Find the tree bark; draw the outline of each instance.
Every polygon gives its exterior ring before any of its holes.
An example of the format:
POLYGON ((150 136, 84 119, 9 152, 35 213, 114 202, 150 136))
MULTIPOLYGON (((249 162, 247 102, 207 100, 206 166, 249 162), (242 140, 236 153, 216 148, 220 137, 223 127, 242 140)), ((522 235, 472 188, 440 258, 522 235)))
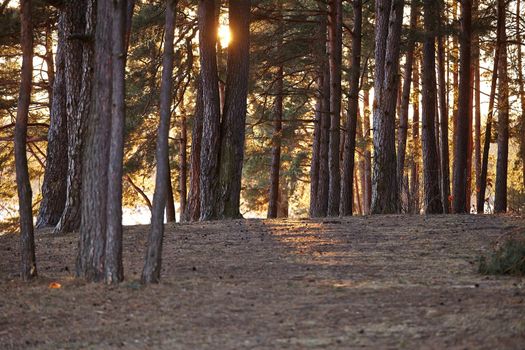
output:
POLYGON ((399 202, 398 189, 396 177, 397 167, 395 143, 395 116, 398 85, 398 74, 401 32, 404 2, 403 0, 376 0, 376 42, 375 57, 374 110, 373 122, 374 126, 374 156, 372 186, 372 205, 371 212, 375 214, 399 213, 399 202))
POLYGON ((274 126, 272 141, 272 152, 270 176, 269 201, 267 218, 277 218, 279 206, 279 197, 280 187, 279 183, 280 175, 280 164, 281 148, 282 128, 283 106, 283 67, 280 65, 276 79, 276 88, 274 106, 274 117, 273 128, 274 126))
POLYGON ((217 218, 217 214, 218 194, 216 190, 217 186, 217 178, 219 174, 220 126, 220 100, 218 87, 219 85, 217 69, 216 44, 217 32, 216 2, 212 0, 200 0, 198 17, 199 27, 199 42, 200 54, 201 76, 203 95, 203 126, 201 152, 200 195, 200 220, 212 220, 217 218))
POLYGON ((327 216, 338 216, 340 203, 341 189, 341 174, 339 153, 340 141, 341 97, 342 97, 341 82, 342 50, 342 0, 329 0, 329 13, 328 34, 330 85, 330 128, 329 151, 328 159, 329 165, 329 186, 328 207, 327 216))
POLYGON ((349 81, 350 86, 346 130, 347 136, 345 140, 343 167, 343 175, 341 187, 341 192, 340 215, 345 216, 352 215, 353 207, 353 198, 355 155, 357 121, 358 117, 359 97, 359 89, 361 50, 362 5, 362 0, 353 0, 354 20, 352 47, 352 60, 349 81))
POLYGON ((507 211, 507 188, 508 166, 509 140, 509 99, 507 63, 507 40, 505 20, 505 15, 506 7, 505 0, 498 0, 498 21, 501 26, 500 33, 500 56, 498 70, 499 81, 498 88, 498 134, 497 139, 498 149, 496 169, 496 179, 494 207, 495 213, 503 213, 507 211))
POLYGON ((221 142, 219 188, 220 193, 219 218, 240 218, 240 201, 241 183, 244 154, 245 132, 249 69, 250 21, 251 0, 229 0, 229 25, 235 36, 228 46, 227 74, 224 110, 221 131, 221 142))
POLYGON ((420 142, 420 114, 419 110, 420 80, 419 67, 418 63, 419 57, 414 61, 413 78, 413 91, 412 95, 413 105, 412 141, 413 145, 410 176, 411 180, 410 189, 410 213, 415 214, 419 214, 420 210, 420 199, 419 195, 420 189, 420 184, 419 177, 420 169, 419 164, 421 143, 420 142))
POLYGON ((312 153, 310 169, 310 192, 309 215, 311 217, 316 217, 316 212, 319 182, 320 144, 321 124, 321 118, 322 114, 321 109, 321 96, 320 92, 322 84, 322 72, 319 71, 317 81, 317 97, 314 115, 315 115, 312 148, 312 153))
MULTIPOLYGON (((364 158, 364 170, 363 199, 364 203, 363 210, 366 215, 370 214, 371 207, 372 191, 372 165, 370 145, 371 145, 371 135, 370 114, 371 114, 369 101, 370 101, 369 91, 369 87, 367 86, 364 91, 364 98, 363 105, 364 109, 363 126, 365 147, 364 158)), ((368 84, 368 79, 366 74, 365 77, 367 80, 366 84, 368 84)))
POLYGON ((65 206, 67 186, 67 163, 63 159, 67 159, 68 149, 67 144, 68 140, 67 127, 65 73, 65 45, 66 37, 64 12, 59 15, 57 49, 55 63, 55 68, 56 72, 52 89, 52 94, 50 116, 50 126, 48 132, 48 136, 46 164, 42 189, 42 199, 36 223, 36 227, 56 226, 61 216, 65 206))
POLYGON ((456 213, 467 213, 467 171, 468 135, 470 80, 471 48, 472 28, 472 0, 465 0, 461 2, 462 12, 460 38, 460 75, 458 105, 458 111, 455 134, 454 158, 453 181, 453 211, 456 213))
POLYGON ((175 12, 177 2, 174 0, 167 0, 165 28, 165 36, 162 69, 161 85, 160 108, 160 118, 157 137, 157 145, 156 149, 157 167, 155 189, 154 193, 150 235, 149 234, 144 268, 142 274, 142 283, 158 283, 160 279, 163 236, 164 232, 164 211, 166 200, 167 188, 167 184, 169 180, 169 135, 171 111, 174 52, 175 12))
POLYGON ((521 117, 520 150, 522 166, 522 174, 523 188, 525 188, 525 84, 523 76, 523 70, 522 47, 521 30, 520 26, 521 18, 520 6, 521 4, 520 0, 517 0, 516 5, 516 20, 517 54, 518 77, 519 93, 521 105, 521 117))
POLYGON ((21 256, 20 275, 22 280, 28 281, 37 276, 37 270, 35 252, 34 233, 32 211, 32 194, 29 175, 26 150, 27 128, 32 86, 33 60, 33 35, 32 4, 32 0, 20 0, 20 7, 21 38, 22 56, 22 62, 20 86, 16 118, 14 143, 16 175, 16 180, 19 204, 20 226, 20 258, 21 256))
POLYGON ((423 45, 423 64, 422 68, 423 80, 422 103, 422 142, 424 177, 424 191, 425 213, 430 214, 435 214, 443 212, 439 182, 439 168, 438 149, 436 143, 435 119, 437 110, 436 91, 435 32, 437 28, 436 22, 437 14, 434 1, 430 0, 424 0, 424 16, 425 38, 423 45))
POLYGON ((440 9, 439 16, 439 21, 440 35, 438 38, 438 71, 439 93, 440 138, 440 162, 441 184, 441 200, 443 208, 443 213, 450 213, 450 204, 449 200, 450 194, 449 145, 449 123, 446 79, 446 59, 443 29, 443 9, 440 9))
POLYGON ((187 204, 187 150, 187 133, 186 116, 185 109, 181 116, 181 120, 180 122, 181 126, 180 141, 180 167, 179 165, 180 173, 179 185, 180 195, 180 217, 182 218, 183 214, 186 210, 187 204))

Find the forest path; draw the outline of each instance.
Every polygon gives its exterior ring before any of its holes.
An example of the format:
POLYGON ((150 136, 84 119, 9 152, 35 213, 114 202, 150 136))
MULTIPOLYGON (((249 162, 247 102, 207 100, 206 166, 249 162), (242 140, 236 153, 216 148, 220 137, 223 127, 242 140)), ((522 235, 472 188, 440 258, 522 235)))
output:
POLYGON ((124 254, 126 281, 118 286, 87 284, 72 277, 77 245, 77 235, 53 236, 47 231, 37 233, 37 260, 41 278, 27 286, 15 277, 18 266, 18 237, 12 233, 0 237, 0 348, 76 349, 103 348, 150 349, 332 349, 337 348, 514 349, 525 348, 525 279, 512 277, 490 277, 477 274, 477 256, 486 252, 501 234, 525 226, 525 219, 507 216, 403 216, 399 215, 308 220, 250 220, 168 225, 165 239, 162 284, 144 288, 137 282, 142 268, 148 226, 129 227, 125 231, 124 254), (50 282, 59 282, 63 288, 49 289, 50 282))

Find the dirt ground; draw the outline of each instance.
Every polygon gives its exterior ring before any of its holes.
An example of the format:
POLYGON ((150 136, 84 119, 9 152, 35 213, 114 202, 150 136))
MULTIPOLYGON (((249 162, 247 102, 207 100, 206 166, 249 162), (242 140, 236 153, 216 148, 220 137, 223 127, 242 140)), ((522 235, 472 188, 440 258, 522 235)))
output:
POLYGON ((525 219, 505 216, 376 216, 325 220, 254 220, 168 225, 165 239, 162 284, 144 288, 138 282, 142 266, 148 226, 126 228, 124 253, 126 281, 118 286, 87 284, 73 277, 78 235, 54 236, 47 231, 37 232, 37 258, 40 277, 35 282, 24 284, 18 280, 18 237, 13 234, 0 235, 0 349, 36 348, 100 349, 113 348, 140 349, 358 349, 525 349, 525 279, 513 277, 488 277, 477 274, 477 258, 488 251, 495 240, 502 234, 525 226, 525 219), (53 281, 63 286, 57 289, 48 288, 53 281))

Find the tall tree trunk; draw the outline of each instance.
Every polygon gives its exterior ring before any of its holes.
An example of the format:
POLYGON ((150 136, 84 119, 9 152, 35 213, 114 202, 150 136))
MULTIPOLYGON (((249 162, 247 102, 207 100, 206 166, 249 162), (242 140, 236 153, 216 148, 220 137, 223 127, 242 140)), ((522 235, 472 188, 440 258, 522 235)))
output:
POLYGON ((399 213, 399 203, 398 188, 396 179, 397 167, 395 143, 395 108, 398 86, 398 74, 401 32, 404 2, 403 0, 376 0, 376 39, 375 60, 376 64, 374 77, 375 81, 374 88, 374 138, 374 157, 372 187, 372 205, 371 212, 375 214, 399 213))
POLYGON ((322 84, 322 72, 319 72, 319 75, 317 79, 317 98, 315 108, 314 133, 313 131, 312 153, 310 171, 310 192, 309 215, 311 217, 315 217, 317 201, 319 182, 320 145, 321 123, 321 118, 322 114, 321 107, 321 101, 322 97, 320 92, 322 84))
POLYGON ((350 86, 346 129, 347 135, 345 142, 343 166, 343 175, 341 187, 341 193, 340 214, 344 216, 352 215, 353 207, 353 188, 356 139, 356 135, 359 101, 359 89, 361 50, 362 4, 361 0, 353 0, 354 20, 352 47, 352 60, 349 81, 350 86))
POLYGON ((219 172, 220 128, 220 119, 221 115, 216 51, 217 29, 216 4, 215 0, 200 0, 198 17, 199 27, 199 41, 200 55, 201 77, 203 96, 203 125, 201 151, 200 196, 200 220, 211 220, 217 218, 217 179, 219 172))
MULTIPOLYGON (((473 50, 474 70, 475 84, 474 88, 475 104, 474 118, 475 120, 474 145, 475 173, 475 194, 479 193, 481 182, 480 183, 481 175, 481 89, 480 60, 479 34, 476 34, 474 38, 473 50)), ((476 8, 475 17, 478 20, 478 1, 476 0, 475 10, 476 8)))
POLYGON ((180 217, 182 218, 183 214, 186 210, 187 204, 187 150, 187 132, 186 113, 184 109, 181 115, 180 150, 180 167, 179 165, 180 173, 179 187, 180 193, 180 217))
MULTIPOLYGON (((439 98, 440 134, 441 139, 440 146, 441 199, 443 207, 443 213, 450 213, 450 204, 449 200, 450 194, 449 146, 449 123, 447 93, 446 78, 446 67, 445 38, 443 33, 440 33, 438 40, 438 66, 439 98)), ((444 31, 443 22, 444 11, 440 8, 439 17, 439 24, 440 32, 444 31)))
POLYGON ((202 87, 200 75, 196 77, 197 92, 194 115, 193 119, 191 152, 190 167, 190 185, 187 208, 184 219, 186 221, 198 221, 200 217, 200 160, 203 120, 203 107, 202 87))
POLYGON ((417 27, 418 15, 418 6, 416 1, 413 1, 411 5, 410 26, 410 37, 408 43, 405 65, 404 72, 404 82, 401 96, 400 111, 400 121, 398 135, 397 169, 397 180, 400 194, 406 192, 403 185, 404 183, 404 176, 407 138, 408 132, 408 119, 411 87, 412 81, 412 73, 414 61, 415 39, 415 31, 417 27))
POLYGON ((125 74, 126 54, 125 39, 126 17, 126 0, 112 0, 113 8, 112 39, 112 77, 111 132, 108 171, 107 214, 107 233, 105 251, 105 283, 117 283, 123 280, 124 275, 122 261, 122 189, 125 117, 125 74))
POLYGON ((462 12, 460 38, 460 75, 458 105, 457 125, 455 132, 454 160, 453 179, 453 211, 456 213, 464 213, 468 212, 467 203, 467 173, 468 135, 469 129, 468 125, 469 117, 470 72, 471 56, 472 20, 472 0, 465 0, 461 2, 462 12))
POLYGON ((42 188, 42 199, 36 223, 36 227, 54 226, 58 223, 64 209, 66 197, 67 185, 67 163, 63 159, 67 159, 68 149, 67 144, 68 140, 67 131, 66 97, 65 76, 65 44, 66 38, 64 13, 62 12, 59 17, 58 26, 58 36, 56 58, 55 62, 56 72, 53 84, 50 115, 50 126, 48 132, 48 140, 47 149, 46 166, 42 188))
POLYGON ((21 256, 20 275, 22 280, 27 281, 37 276, 32 209, 32 194, 29 175, 26 150, 27 128, 32 86, 33 58, 33 35, 32 4, 31 0, 20 0, 20 7, 21 36, 22 58, 22 62, 20 88, 16 118, 14 142, 17 192, 18 192, 20 223, 20 258, 21 256))
POLYGON ((272 141, 272 152, 271 163, 270 178, 269 201, 267 217, 270 218, 275 218, 278 216, 279 200, 279 193, 280 187, 279 183, 280 175, 280 163, 281 149, 282 129, 283 107, 283 67, 280 65, 276 79, 276 88, 274 106, 274 117, 273 128, 274 126, 272 141))
POLYGON ((104 262, 107 228, 108 167, 111 131, 112 81, 112 2, 98 1, 97 6, 95 42, 95 48, 93 86, 94 93, 89 117, 86 121, 86 138, 83 150, 81 218, 79 248, 76 271, 78 276, 90 281, 99 281, 103 279, 105 273, 104 262))
POLYGON ((75 2, 66 2, 64 7, 67 36, 72 40, 66 40, 65 49, 65 56, 66 105, 67 115, 68 152, 67 159, 68 163, 66 199, 64 210, 54 231, 56 233, 62 233, 76 230, 80 227, 81 213, 81 200, 83 164, 83 152, 85 133, 85 124, 91 111, 93 78, 94 45, 92 41, 84 39, 94 39, 95 31, 95 14, 97 10, 94 0, 82 0, 75 2))
POLYGON ((411 180, 410 191, 411 195, 410 202, 410 212, 414 214, 419 214, 420 210, 420 202, 419 191, 420 193, 419 177, 420 167, 419 169, 420 149, 421 145, 420 140, 420 134, 419 130, 420 126, 419 100, 420 92, 420 78, 418 60, 419 62, 419 57, 414 61, 413 78, 413 91, 412 95, 413 107, 412 140, 413 146, 410 176, 411 180))
POLYGON ((342 0, 329 0, 329 7, 328 39, 329 55, 330 87, 330 128, 329 151, 329 188, 328 207, 327 216, 335 216, 339 215, 339 210, 341 191, 341 180, 339 150, 340 142, 341 96, 342 98, 341 81, 342 47, 342 0))
POLYGON ((522 165, 522 174, 523 188, 525 188, 525 84, 523 76, 522 44, 520 23, 521 19, 520 10, 520 0, 517 0, 516 5, 516 20, 517 54, 518 78, 519 91, 521 106, 521 117, 520 150, 522 165))
POLYGON ((498 24, 497 42, 494 55, 490 95, 489 100, 488 116, 487 117, 485 135, 481 169, 479 190, 477 198, 477 214, 484 214, 485 194, 486 190, 488 166, 490 145, 491 141, 492 125, 494 110, 495 98, 497 83, 498 71, 500 55, 500 42, 499 44, 500 36, 499 32, 500 32, 502 26, 498 24))
POLYGON ((437 28, 436 21, 438 14, 436 10, 436 3, 431 0, 424 0, 424 15, 425 39, 423 46, 423 63, 422 68, 423 80, 422 103, 422 144, 424 176, 424 190, 425 212, 428 214, 434 214, 443 212, 439 182, 439 168, 438 149, 436 143, 435 119, 437 110, 436 91, 435 33, 437 28))
POLYGON ((494 207, 494 211, 499 214, 507 211, 507 187, 508 165, 509 139, 509 99, 507 63, 507 39, 505 21, 505 15, 506 7, 505 0, 498 0, 498 21, 501 26, 500 33, 500 56, 498 70, 499 81, 498 88, 498 134, 497 139, 498 149, 496 169, 496 179, 494 207))
MULTIPOLYGON (((363 126, 365 146, 364 159, 364 181, 363 188, 364 214, 370 214, 372 195, 372 167, 371 152, 370 148, 371 144, 371 132, 370 117, 371 113, 370 108, 370 104, 369 87, 367 86, 364 90, 363 96, 364 98, 363 105, 364 109, 363 126)), ((368 78, 366 73, 364 78, 367 79, 366 85, 368 83, 368 78)))
POLYGON ((220 201, 219 216, 225 218, 240 218, 240 201, 241 183, 244 153, 249 68, 250 22, 250 0, 229 0, 229 25, 236 38, 228 45, 227 73, 224 112, 222 121, 221 140, 219 191, 220 201))
POLYGON ((163 55, 161 84, 160 107, 160 118, 157 136, 156 156, 157 162, 156 180, 154 193, 151 226, 142 278, 142 283, 158 283, 160 279, 163 236, 164 232, 164 211, 166 200, 167 188, 167 183, 169 180, 169 135, 171 111, 173 71, 174 53, 175 12, 177 3, 175 0, 167 0, 165 28, 165 38, 163 55))

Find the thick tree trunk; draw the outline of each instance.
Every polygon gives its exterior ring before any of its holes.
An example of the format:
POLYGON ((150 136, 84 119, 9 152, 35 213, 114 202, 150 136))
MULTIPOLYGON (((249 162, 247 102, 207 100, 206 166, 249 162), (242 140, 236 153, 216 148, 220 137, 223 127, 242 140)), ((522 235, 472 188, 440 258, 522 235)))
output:
POLYGON ((169 180, 169 135, 171 111, 173 71, 174 53, 175 11, 177 3, 175 0, 167 0, 165 28, 165 36, 162 69, 160 104, 160 118, 158 130, 156 152, 157 166, 150 235, 149 234, 144 268, 142 274, 142 283, 158 283, 160 279, 163 235, 164 233, 164 211, 166 200, 167 188, 167 184, 169 180))
POLYGON ((328 160, 329 164, 329 186, 328 207, 327 216, 335 216, 339 215, 339 208, 341 192, 341 180, 339 151, 340 145, 340 139, 341 99, 342 95, 341 84, 342 44, 342 0, 329 0, 329 7, 328 39, 329 55, 330 89, 330 127, 329 150, 328 160))
POLYGON ((108 170, 107 217, 107 233, 105 251, 105 283, 117 283, 123 280, 124 276, 122 261, 122 188, 123 166, 124 140, 125 112, 125 74, 126 54, 125 39, 126 17, 126 0, 113 0, 112 47, 112 93, 111 116, 111 133, 108 170))
POLYGON ((499 44, 500 37, 499 33, 502 26, 498 26, 497 42, 493 62, 492 79, 489 100, 488 116, 487 117, 485 135, 481 169, 479 190, 477 198, 477 214, 484 214, 485 197, 487 180, 489 154, 491 140, 492 126, 494 111, 495 98, 497 83, 498 71, 500 55, 499 56, 500 48, 500 42, 499 44))
POLYGON ((455 132, 454 160, 453 179, 453 211, 456 213, 467 213, 467 173, 468 135, 469 129, 468 125, 469 117, 470 72, 471 56, 472 20, 472 0, 466 0, 461 2, 462 12, 460 38, 460 75, 458 105, 457 125, 455 132))
POLYGON ((439 168, 438 149, 436 143, 435 119, 437 110, 436 91, 435 32, 437 28, 436 22, 437 14, 434 1, 430 0, 424 0, 424 24, 426 35, 423 45, 423 63, 422 68, 423 80, 422 103, 422 142, 424 177, 424 191, 425 213, 430 214, 435 214, 443 212, 439 182, 439 168))
POLYGON ((81 215, 81 199, 83 151, 85 134, 85 124, 90 114, 92 98, 94 47, 92 40, 81 40, 73 37, 80 35, 85 37, 90 36, 93 40, 95 33, 95 14, 96 10, 95 0, 82 0, 75 2, 66 2, 64 10, 67 37, 71 40, 66 40, 65 49, 65 67, 67 123, 68 145, 68 154, 67 159, 68 163, 66 200, 64 210, 54 232, 59 233, 70 232, 79 229, 81 215))
POLYGON ((220 202, 219 217, 224 218, 240 218, 240 201, 241 183, 244 154, 245 132, 247 105, 249 66, 250 8, 251 0, 229 0, 229 25, 236 38, 228 45, 228 55, 225 100, 221 134, 221 141, 219 191, 220 202))
POLYGON ((199 27, 199 41, 200 55, 201 77, 203 96, 203 125, 201 151, 200 196, 200 220, 211 220, 217 218, 217 206, 218 202, 217 183, 217 178, 219 174, 220 128, 220 119, 221 115, 216 51, 217 29, 216 4, 215 0, 200 0, 198 17, 199 27))
POLYGON ((37 276, 32 209, 32 194, 29 175, 26 150, 27 128, 32 86, 33 58, 33 35, 32 4, 31 0, 20 0, 20 7, 21 36, 22 58, 22 62, 20 88, 16 118, 14 142, 16 175, 16 180, 19 204, 20 226, 20 258, 21 256, 20 275, 22 280, 27 281, 37 276))
POLYGON ((396 179, 397 167, 395 143, 395 116, 398 85, 398 72, 404 0, 376 0, 376 42, 375 57, 374 112, 373 122, 374 126, 374 149, 372 204, 371 212, 375 214, 399 213, 399 203, 398 188, 396 179))
POLYGON ((81 218, 79 250, 76 269, 78 277, 83 277, 89 281, 99 281, 103 279, 105 274, 105 261, 104 257, 106 245, 107 221, 108 168, 111 128, 112 82, 112 2, 98 1, 97 5, 94 67, 93 88, 94 93, 89 117, 86 121, 86 138, 83 150, 81 218))
POLYGON ((68 149, 67 145, 68 141, 67 130, 65 71, 65 45, 66 37, 64 12, 59 16, 57 49, 55 62, 56 72, 53 83, 50 116, 50 126, 48 132, 48 140, 47 149, 46 166, 42 188, 42 199, 35 227, 55 226, 58 222, 64 209, 66 199, 67 183, 67 163, 63 159, 67 159, 68 149))
POLYGON ((496 169, 496 183, 495 190, 494 211, 497 213, 502 213, 507 211, 507 188, 508 166, 509 140, 509 99, 507 63, 507 39, 505 21, 505 15, 506 7, 505 0, 498 0, 498 21, 501 26, 500 33, 500 56, 498 69, 499 73, 498 88, 498 134, 497 139, 498 149, 496 169))
MULTIPOLYGON (((443 213, 450 213, 450 204, 449 200, 450 194, 449 146, 449 123, 446 78, 446 69, 445 38, 442 32, 438 38, 438 71, 439 93, 440 138, 440 162, 441 184, 441 199, 443 207, 443 213)), ((439 23, 440 31, 443 31, 443 9, 440 9, 439 18, 439 23)))
POLYGON ((352 60, 349 81, 350 88, 349 95, 349 101, 346 128, 346 133, 343 166, 343 175, 341 187, 341 192, 340 215, 345 216, 352 215, 353 207, 353 186, 355 157, 356 137, 359 101, 359 89, 361 50, 362 4, 361 0, 353 0, 354 20, 352 47, 352 60))
POLYGON ((418 15, 419 10, 416 1, 413 1, 411 5, 410 26, 411 31, 407 49, 404 73, 404 80, 401 98, 399 118, 400 118, 398 136, 397 169, 397 179, 400 195, 406 192, 403 185, 404 183, 405 161, 406 157, 406 148, 408 132, 408 119, 411 87, 412 81, 412 73, 414 61, 415 39, 415 30, 417 29, 418 15))
POLYGON ((272 141, 272 152, 270 176, 269 201, 267 217, 270 218, 275 218, 278 216, 279 202, 279 193, 280 187, 279 183, 280 175, 280 165, 281 147, 282 129, 283 107, 283 67, 281 66, 278 71, 275 84, 276 86, 274 108, 274 117, 273 128, 274 126, 272 141))
POLYGON ((192 131, 192 137, 190 167, 190 187, 189 191, 187 209, 184 216, 184 221, 198 221, 200 217, 200 161, 203 119, 203 109, 202 86, 200 76, 196 76, 197 92, 192 131))

